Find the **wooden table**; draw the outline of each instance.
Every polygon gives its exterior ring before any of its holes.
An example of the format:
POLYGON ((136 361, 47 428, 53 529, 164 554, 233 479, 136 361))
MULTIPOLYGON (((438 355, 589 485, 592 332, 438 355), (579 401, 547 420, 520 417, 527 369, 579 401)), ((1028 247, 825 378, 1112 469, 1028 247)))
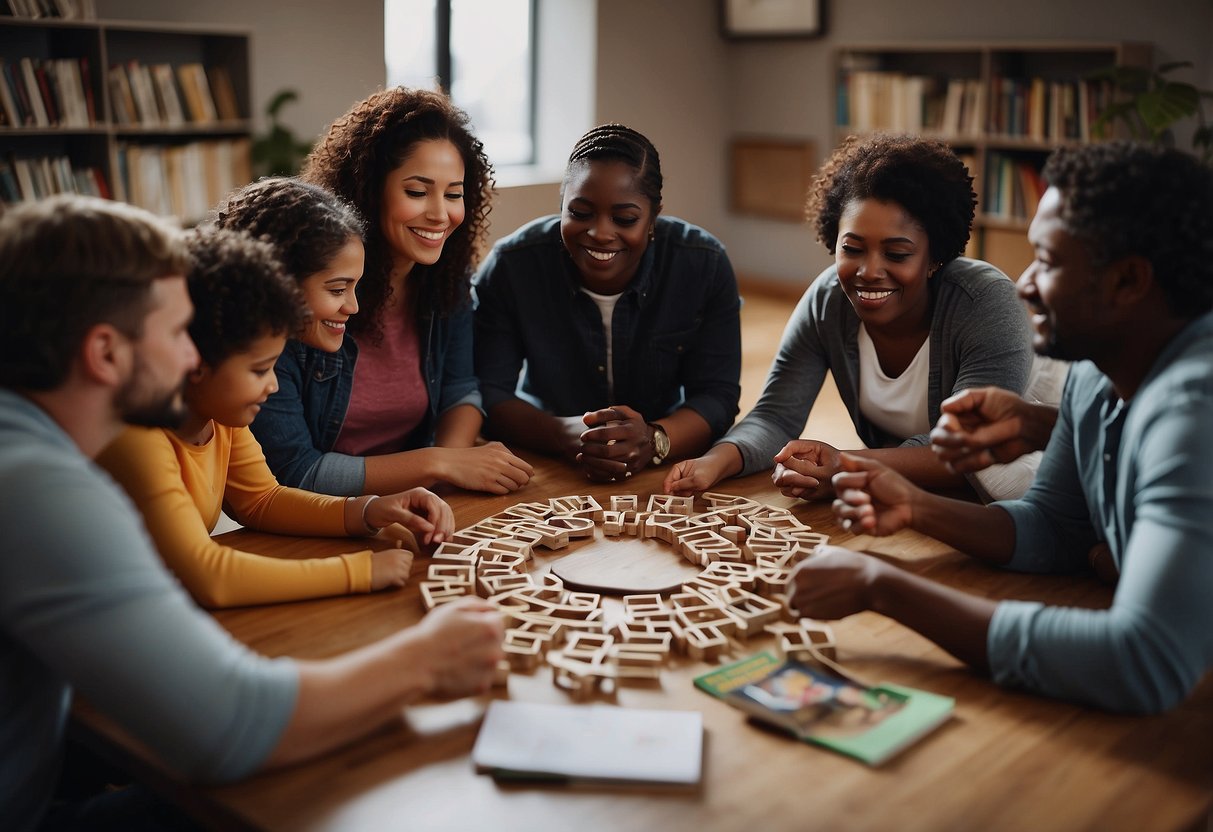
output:
MULTIPOLYGON (((198 788, 176 783, 113 725, 84 709, 76 721, 77 733, 122 758, 144 778, 214 827, 295 830, 481 829, 504 830, 821 830, 884 829, 915 830, 1205 830, 1213 803, 1213 681, 1208 677, 1191 700, 1163 717, 1124 717, 1000 689, 910 630, 872 612, 835 623, 841 663, 866 682, 892 681, 956 697, 955 719, 879 769, 756 729, 745 722, 741 713, 695 689, 690 681, 709 666, 677 657, 663 673, 660 687, 622 687, 614 702, 627 707, 700 710, 707 730, 704 786, 698 793, 499 785, 474 771, 469 756, 487 699, 410 708, 404 723, 321 759, 221 788, 198 788)), ((851 536, 835 525, 826 503, 801 504, 779 495, 765 474, 721 484, 718 490, 792 508, 802 520, 831 535, 831 542, 879 554, 915 572, 984 596, 1106 608, 1112 590, 1089 578, 1006 574, 974 562, 932 539, 908 532, 884 539, 851 536)), ((408 586, 400 591, 224 611, 216 617, 235 637, 266 654, 316 658, 334 655, 415 623, 423 613, 416 584, 429 562, 419 558, 408 586)), ((558 462, 530 457, 537 474, 527 487, 505 498, 457 493, 448 496, 460 528, 518 502, 589 493, 605 504, 611 494, 659 492, 664 467, 611 486, 589 484, 574 470, 558 462)), ((253 551, 300 557, 349 551, 349 540, 294 540, 239 530, 224 538, 253 551)), ((568 702, 543 668, 531 676, 514 674, 498 696, 541 702, 568 702)), ((771 646, 769 639, 754 639, 744 654, 771 646)), ((560 553, 536 559, 539 572, 560 553)))

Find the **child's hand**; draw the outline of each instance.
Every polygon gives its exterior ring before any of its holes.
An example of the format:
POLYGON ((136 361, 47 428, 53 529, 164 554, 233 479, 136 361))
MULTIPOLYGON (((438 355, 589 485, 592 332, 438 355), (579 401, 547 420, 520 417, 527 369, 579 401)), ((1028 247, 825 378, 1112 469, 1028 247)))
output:
POLYGON ((380 528, 395 523, 399 523, 415 533, 425 546, 446 541, 454 533, 454 521, 452 509, 438 496, 424 488, 414 488, 397 494, 373 498, 367 507, 366 518, 369 525, 380 528))
POLYGON ((372 553, 372 568, 371 589, 375 591, 389 587, 401 587, 405 585, 410 574, 413 558, 413 553, 407 550, 399 549, 389 549, 372 553))

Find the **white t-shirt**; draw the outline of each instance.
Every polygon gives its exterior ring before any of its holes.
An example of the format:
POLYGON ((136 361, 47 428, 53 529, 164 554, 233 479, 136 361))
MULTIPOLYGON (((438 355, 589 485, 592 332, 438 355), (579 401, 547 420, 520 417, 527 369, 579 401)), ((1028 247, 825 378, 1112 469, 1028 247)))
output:
POLYGON ((593 292, 583 287, 581 291, 591 298, 598 307, 602 318, 606 348, 606 368, 608 388, 608 401, 614 402, 613 381, 612 319, 615 307, 621 295, 604 295, 593 292))
POLYGON ((907 368, 898 377, 888 377, 881 368, 874 344, 861 323, 858 334, 859 358, 859 409, 866 419, 887 433, 902 439, 928 432, 931 427, 927 412, 928 386, 930 366, 929 337, 925 340, 907 368))

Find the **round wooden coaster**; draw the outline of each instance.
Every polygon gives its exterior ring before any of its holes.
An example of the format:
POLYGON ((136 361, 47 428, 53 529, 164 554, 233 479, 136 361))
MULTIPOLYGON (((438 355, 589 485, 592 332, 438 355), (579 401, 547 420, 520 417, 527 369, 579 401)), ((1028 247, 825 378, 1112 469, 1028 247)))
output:
POLYGON ((665 593, 677 590, 682 584, 695 578, 703 569, 684 560, 676 548, 656 539, 642 539, 628 536, 608 537, 596 528, 594 540, 585 542, 575 553, 553 560, 550 571, 563 580, 567 588, 616 595, 665 593))

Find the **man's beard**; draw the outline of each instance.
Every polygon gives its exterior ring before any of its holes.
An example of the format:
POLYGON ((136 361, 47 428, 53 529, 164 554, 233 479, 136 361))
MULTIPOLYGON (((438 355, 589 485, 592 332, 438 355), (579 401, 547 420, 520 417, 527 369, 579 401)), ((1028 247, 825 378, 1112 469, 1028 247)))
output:
POLYGON ((130 381, 116 394, 115 405, 121 419, 127 424, 144 427, 173 429, 181 426, 187 414, 183 393, 185 386, 185 378, 174 390, 156 393, 147 391, 140 382, 148 376, 144 363, 137 359, 130 381))

